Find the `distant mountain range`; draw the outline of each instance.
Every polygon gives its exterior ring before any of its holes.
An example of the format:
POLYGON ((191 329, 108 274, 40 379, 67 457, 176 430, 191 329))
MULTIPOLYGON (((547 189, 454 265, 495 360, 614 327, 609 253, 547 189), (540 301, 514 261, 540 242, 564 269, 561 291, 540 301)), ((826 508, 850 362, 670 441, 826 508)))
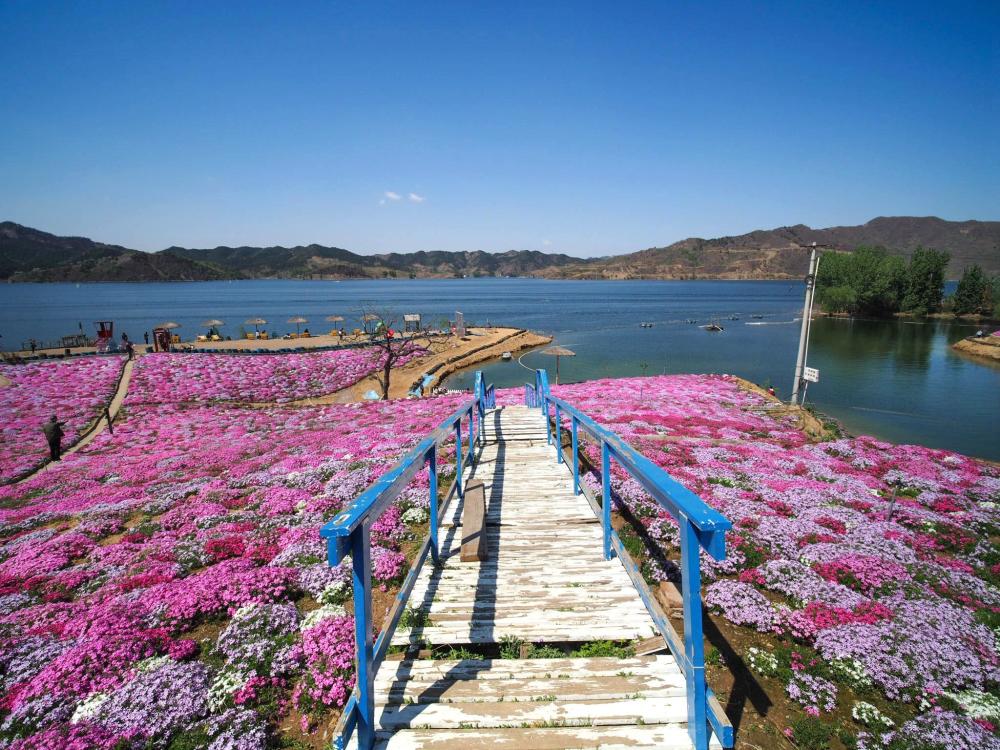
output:
POLYGON ((154 254, 96 242, 83 237, 60 237, 11 222, 0 223, 0 279, 18 282, 44 282, 208 280, 260 278, 373 278, 394 277, 438 278, 460 276, 523 276, 582 279, 799 279, 806 272, 807 254, 802 248, 814 242, 846 253, 861 245, 880 245, 907 258, 918 245, 950 252, 949 278, 958 278, 965 267, 976 263, 990 274, 1000 273, 1000 222, 952 222, 933 217, 879 217, 863 225, 815 229, 799 225, 712 239, 689 238, 665 247, 656 247, 627 254, 593 259, 523 250, 494 253, 479 251, 452 252, 440 251, 362 255, 340 248, 315 245, 290 247, 218 247, 211 249, 168 248, 154 254))

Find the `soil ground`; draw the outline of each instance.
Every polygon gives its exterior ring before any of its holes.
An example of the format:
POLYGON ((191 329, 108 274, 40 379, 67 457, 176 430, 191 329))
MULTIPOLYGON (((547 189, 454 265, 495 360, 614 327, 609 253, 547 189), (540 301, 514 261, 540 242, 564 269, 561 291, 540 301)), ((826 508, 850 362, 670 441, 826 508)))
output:
POLYGON ((1000 362, 1000 337, 994 336, 985 336, 983 337, 972 337, 960 340, 954 344, 952 348, 963 353, 1000 362))

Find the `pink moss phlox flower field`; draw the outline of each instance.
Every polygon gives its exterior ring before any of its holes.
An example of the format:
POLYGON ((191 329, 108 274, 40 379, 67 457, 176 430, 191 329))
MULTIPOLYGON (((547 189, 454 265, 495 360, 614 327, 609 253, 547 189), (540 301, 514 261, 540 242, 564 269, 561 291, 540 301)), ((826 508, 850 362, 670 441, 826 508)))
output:
MULTIPOLYGON (((838 697, 833 680, 918 709, 947 706, 956 710, 972 691, 996 695, 1000 669, 997 629, 1000 625, 1000 551, 989 540, 1000 532, 1000 472, 994 467, 955 453, 909 445, 894 445, 866 437, 810 443, 789 418, 770 417, 765 397, 740 388, 735 379, 724 376, 673 376, 638 379, 606 380, 554 387, 552 392, 607 426, 733 521, 734 528, 727 536, 728 560, 719 564, 702 555, 707 605, 733 623, 818 653, 816 664, 787 684, 787 694, 815 714, 831 710, 838 697)), ((630 477, 614 467, 613 491, 617 508, 627 510, 668 555, 678 542, 675 524, 630 477)), ((649 580, 678 579, 677 566, 668 560, 648 560, 644 572, 649 580)), ((516 403, 523 393, 513 389, 500 393, 500 402, 516 403)), ((599 448, 588 441, 585 450, 595 467, 600 465, 599 448)), ((589 474, 585 481, 600 495, 600 474, 589 474)), ((974 726, 967 734, 981 738, 984 733, 974 726)), ((941 736, 966 736, 957 730, 941 736)))
MULTIPOLYGON (((49 471, 0 490, 0 750, 169 747, 263 748, 289 717, 310 731, 345 703, 353 684, 353 626, 348 569, 329 569, 317 530, 462 402, 465 396, 306 408, 275 406, 257 409, 223 401, 277 399, 277 393, 195 372, 172 376, 181 400, 219 403, 140 403, 161 390, 149 384, 117 427, 49 471)), ((995 747, 1000 556, 989 539, 997 534, 1000 479, 995 468, 957 454, 860 438, 810 443, 790 419, 771 416, 763 399, 724 376, 674 376, 561 385, 553 391, 606 425, 734 521, 725 563, 703 559, 706 604, 746 632, 784 649, 747 661, 764 675, 782 674, 784 693, 806 713, 821 718, 857 694, 905 709, 894 724, 880 724, 875 706, 860 710, 863 747, 903 749, 922 736, 930 749, 995 747)), ((406 546, 427 518, 427 477, 422 472, 372 527, 372 566, 376 585, 390 590, 406 571, 406 546)), ((617 510, 632 515, 663 554, 647 559, 642 572, 651 580, 677 579, 675 523, 616 467, 612 487, 617 510)), ((520 403, 523 390, 499 392, 500 403, 520 403)), ((600 477, 588 472, 584 481, 600 492, 600 477)), ((583 443, 589 458, 598 458, 596 445, 583 443)), ((449 450, 441 472, 454 471, 449 450)), ((202 355, 177 355, 196 366, 202 355)))
MULTIPOLYGON (((383 358, 381 350, 373 348, 349 348, 321 352, 266 355, 197 353, 156 353, 138 358, 129 390, 127 404, 199 401, 284 402, 326 395, 352 385, 381 368, 383 358)), ((421 355, 415 353, 397 359, 396 367, 421 355)))
MULTIPOLYGON (((456 408, 462 396, 304 408, 274 406, 263 410, 231 404, 133 405, 115 429, 45 473, 0 490, 0 748, 134 748, 157 747, 262 748, 273 739, 274 727, 292 710, 307 729, 345 701, 353 685, 353 623, 348 570, 329 568, 318 528, 456 408)), ((374 526, 372 536, 375 585, 396 585, 408 566, 402 548, 416 533, 412 525, 426 520, 428 479, 422 472, 374 526)), ((443 471, 453 470, 452 452, 442 453, 443 471)))
POLYGON ((12 479, 40 464, 48 455, 48 447, 41 426, 54 413, 64 424, 63 446, 69 446, 99 416, 112 398, 125 358, 117 356, 101 356, 49 361, 34 361, 18 365, 0 364, 0 376, 11 385, 0 385, 0 482, 12 479))

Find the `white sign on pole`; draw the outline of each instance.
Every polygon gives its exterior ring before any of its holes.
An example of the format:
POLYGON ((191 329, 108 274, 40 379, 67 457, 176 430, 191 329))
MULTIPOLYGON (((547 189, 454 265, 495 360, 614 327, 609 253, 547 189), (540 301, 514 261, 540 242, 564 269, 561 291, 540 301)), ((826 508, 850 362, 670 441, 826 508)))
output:
POLYGON ((803 380, 814 383, 819 383, 819 370, 815 368, 807 367, 803 367, 803 380))
POLYGON ((463 313, 456 311, 455 315, 456 333, 459 337, 464 337, 466 334, 466 332, 463 313))

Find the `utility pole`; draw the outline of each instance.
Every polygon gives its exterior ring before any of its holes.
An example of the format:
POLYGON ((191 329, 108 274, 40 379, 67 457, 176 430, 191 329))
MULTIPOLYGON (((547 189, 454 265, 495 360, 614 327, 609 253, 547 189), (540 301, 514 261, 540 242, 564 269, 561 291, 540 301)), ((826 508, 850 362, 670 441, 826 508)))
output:
POLYGON ((795 404, 800 403, 799 396, 800 389, 803 384, 803 375, 806 364, 809 336, 811 325, 814 295, 819 258, 817 243, 813 242, 810 247, 809 269, 806 278, 806 287, 800 334, 800 338, 795 368, 794 379, 790 403, 795 404))

